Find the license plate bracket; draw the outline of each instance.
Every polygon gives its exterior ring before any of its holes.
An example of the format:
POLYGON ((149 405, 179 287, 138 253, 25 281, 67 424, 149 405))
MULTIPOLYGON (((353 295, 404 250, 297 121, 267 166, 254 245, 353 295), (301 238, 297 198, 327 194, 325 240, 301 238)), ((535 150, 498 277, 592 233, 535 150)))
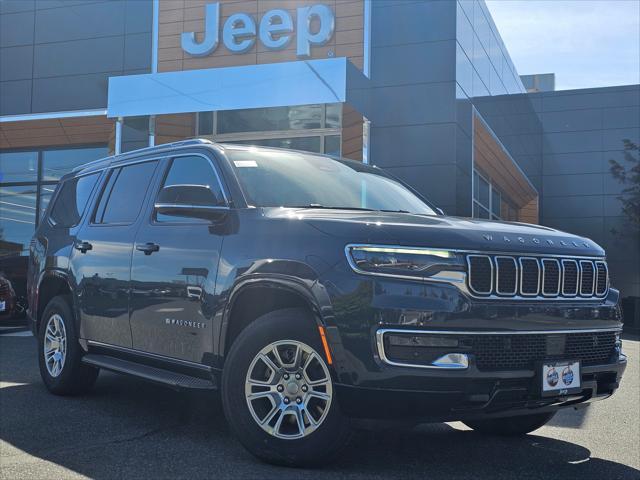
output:
POLYGON ((580 361, 576 360, 550 360, 542 362, 539 369, 541 381, 540 383, 541 393, 542 397, 555 396, 563 396, 581 392, 581 369, 580 361))

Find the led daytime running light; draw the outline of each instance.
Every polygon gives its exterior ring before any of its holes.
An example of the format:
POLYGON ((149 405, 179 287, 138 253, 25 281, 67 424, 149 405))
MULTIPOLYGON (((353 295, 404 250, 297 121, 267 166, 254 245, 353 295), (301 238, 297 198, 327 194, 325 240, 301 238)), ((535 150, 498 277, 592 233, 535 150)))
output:
POLYGON ((453 253, 449 251, 443 250, 403 248, 381 247, 364 247, 352 247, 352 250, 357 250, 367 252, 378 253, 401 254, 422 255, 433 256, 443 258, 453 258, 453 253))

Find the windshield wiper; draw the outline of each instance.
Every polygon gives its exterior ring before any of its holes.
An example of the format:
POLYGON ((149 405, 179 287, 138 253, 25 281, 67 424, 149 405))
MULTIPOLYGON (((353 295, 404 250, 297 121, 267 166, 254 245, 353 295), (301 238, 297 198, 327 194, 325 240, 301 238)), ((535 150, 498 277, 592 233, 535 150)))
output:
POLYGON ((367 208, 359 207, 332 206, 328 206, 320 204, 306 204, 308 205, 288 206, 284 207, 287 208, 310 209, 319 209, 342 210, 348 210, 369 211, 378 211, 376 210, 367 208))
POLYGON ((399 209, 395 210, 391 209, 376 209, 360 207, 333 206, 328 206, 320 204, 307 204, 309 205, 292 206, 288 206, 285 208, 298 208, 302 209, 307 208, 323 209, 340 210, 346 210, 369 211, 374 212, 397 213, 405 213, 409 214, 413 213, 406 210, 399 209))

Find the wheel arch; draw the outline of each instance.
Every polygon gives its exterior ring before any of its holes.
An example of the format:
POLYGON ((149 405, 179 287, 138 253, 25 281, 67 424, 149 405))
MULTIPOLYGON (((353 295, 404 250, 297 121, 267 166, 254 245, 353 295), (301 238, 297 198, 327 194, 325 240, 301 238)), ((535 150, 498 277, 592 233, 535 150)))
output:
MULTIPOLYGON (((37 332, 45 309, 50 300, 56 296, 63 295, 70 295, 72 291, 68 275, 64 271, 50 269, 43 272, 38 283, 37 296, 35 314, 33 318, 37 332)), ((73 311, 73 304, 69 306, 73 311)))
POLYGON ((270 312, 286 308, 303 308, 309 311, 315 322, 315 327, 325 326, 325 322, 322 313, 326 310, 312 291, 313 285, 302 284, 299 280, 282 278, 263 278, 247 280, 236 286, 230 295, 224 314, 221 330, 219 348, 221 363, 224 363, 224 359, 234 341, 243 330, 259 317, 270 312))

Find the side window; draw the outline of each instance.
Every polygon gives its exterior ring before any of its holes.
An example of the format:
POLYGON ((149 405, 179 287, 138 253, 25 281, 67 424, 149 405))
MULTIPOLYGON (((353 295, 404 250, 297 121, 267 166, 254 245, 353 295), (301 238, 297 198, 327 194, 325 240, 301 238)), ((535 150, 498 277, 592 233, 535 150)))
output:
POLYGON ((92 191, 100 174, 98 173, 88 175, 74 178, 64 182, 54 204, 49 218, 56 227, 65 228, 69 228, 77 225, 81 219, 92 191))
MULTIPOLYGON (((226 206, 226 201, 219 179, 210 161, 202 156, 185 156, 172 159, 157 200, 163 201, 167 198, 171 198, 177 195, 179 203, 188 203, 201 205, 226 206), (206 195, 188 188, 180 189, 181 185, 186 187, 193 186, 205 187, 212 193, 206 195), (184 194, 193 196, 193 198, 184 198, 184 194)), ((156 222, 194 222, 194 219, 157 213, 156 222)))
POLYGON ((94 216, 93 223, 98 224, 124 224, 133 223, 137 217, 145 198, 148 186, 152 179, 157 163, 153 161, 117 168, 111 171, 106 185, 103 191, 94 216))

